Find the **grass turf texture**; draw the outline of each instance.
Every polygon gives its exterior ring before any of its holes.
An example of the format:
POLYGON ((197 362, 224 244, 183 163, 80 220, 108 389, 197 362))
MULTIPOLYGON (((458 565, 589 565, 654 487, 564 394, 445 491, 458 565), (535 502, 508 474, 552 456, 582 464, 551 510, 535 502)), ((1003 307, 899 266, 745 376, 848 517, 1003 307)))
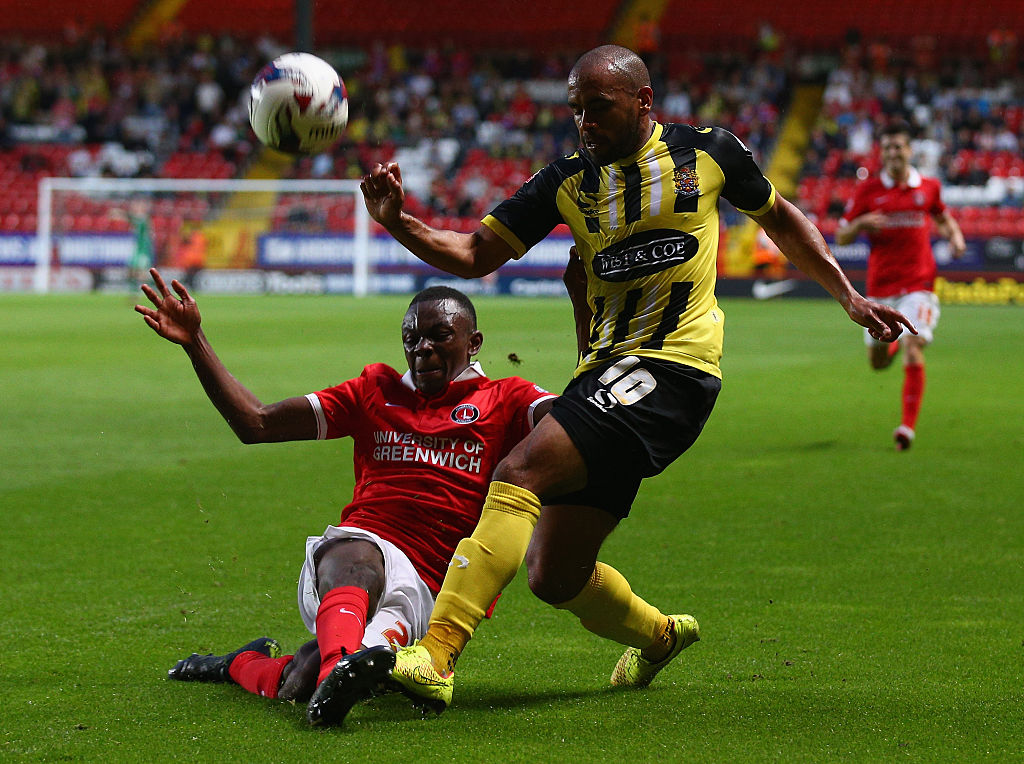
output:
MULTIPOLYGON (((585 633, 571 618, 532 599, 521 573, 460 664, 454 707, 439 718, 423 720, 397 695, 355 708, 343 729, 309 730, 300 708, 251 696, 235 686, 168 683, 165 670, 191 651, 224 653, 265 632, 292 650, 307 638, 296 611, 294 587, 305 536, 334 521, 351 494, 350 445, 344 441, 243 447, 205 398, 182 351, 155 336, 131 310, 134 296, 0 296, 0 497, 3 506, 0 683, 0 758, 245 761, 556 761, 757 761, 1017 759, 1024 748, 1021 675, 1024 629, 1022 481, 1021 310, 948 306, 928 357, 928 385, 916 443, 909 453, 895 454, 889 435, 898 421, 900 371, 869 372, 859 332, 833 303, 724 301, 728 322, 723 396, 703 436, 687 455, 644 487, 631 517, 612 535, 602 557, 625 573, 637 591, 667 612, 690 611, 702 622, 703 638, 645 692, 613 691, 606 683, 621 648, 585 633)), ((209 297, 199 297, 207 332, 227 366, 265 402, 314 390, 350 377, 372 360, 403 366, 398 327, 408 298, 209 297)), ((568 305, 556 300, 480 298, 483 362, 492 377, 516 373, 559 391, 574 360, 568 305)))

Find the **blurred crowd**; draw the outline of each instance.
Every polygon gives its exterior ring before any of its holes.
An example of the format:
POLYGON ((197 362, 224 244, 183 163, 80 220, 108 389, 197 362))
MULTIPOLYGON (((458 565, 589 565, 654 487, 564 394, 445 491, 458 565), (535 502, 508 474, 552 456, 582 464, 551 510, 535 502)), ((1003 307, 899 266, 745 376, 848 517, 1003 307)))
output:
MULTIPOLYGON (((802 174, 809 178, 853 179, 880 166, 875 140, 881 127, 895 119, 907 120, 914 129, 915 163, 924 174, 941 179, 945 186, 979 186, 1024 176, 1020 154, 1024 139, 1024 79, 1021 75, 1017 36, 1004 30, 994 30, 984 45, 969 54, 953 54, 932 37, 916 37, 899 47, 850 35, 837 56, 837 65, 828 73, 820 116, 812 131, 802 174)), ((1006 199, 1012 201, 1021 191, 1019 182, 1011 182, 1006 199)), ((833 199, 829 215, 841 214, 842 199, 833 199)))
POLYGON ((252 76, 280 46, 266 39, 251 47, 231 38, 187 40, 181 35, 133 53, 101 32, 66 40, 61 46, 0 40, 0 116, 7 145, 20 140, 109 147, 94 164, 81 158, 69 170, 76 175, 144 176, 159 173, 160 163, 177 150, 220 151, 242 162, 253 147, 248 131, 246 96, 252 76))
MULTIPOLYGON (((764 165, 775 142, 780 119, 796 81, 820 78, 825 88, 822 114, 812 131, 804 169, 805 177, 851 178, 875 160, 872 153, 877 128, 893 117, 907 118, 920 129, 916 147, 922 170, 950 184, 985 185, 994 171, 990 156, 1019 155, 1024 135, 1024 97, 1016 38, 996 31, 974 55, 949 55, 935 39, 920 38, 898 48, 851 34, 839 50, 798 54, 767 33, 746 49, 649 56, 659 120, 728 126, 764 165)), ((410 185, 421 209, 438 214, 477 217, 542 165, 576 149, 576 134, 565 100, 565 79, 575 53, 471 52, 448 45, 415 49, 376 43, 366 49, 319 52, 340 70, 349 91, 351 116, 345 139, 332 154, 297 160, 290 173, 296 177, 357 178, 375 161, 397 157, 415 180, 410 185)), ((130 51, 107 35, 75 33, 58 46, 0 40, 0 148, 32 140, 94 148, 70 153, 62 172, 74 175, 157 176, 172 155, 182 152, 216 152, 241 175, 258 148, 247 119, 248 86, 260 67, 287 48, 271 38, 245 43, 231 37, 173 35, 140 51, 130 51)))
MULTIPOLYGON (((452 46, 417 49, 376 44, 367 49, 320 52, 341 72, 349 92, 351 116, 345 139, 332 154, 297 161, 291 173, 298 177, 359 178, 372 162, 398 155, 419 169, 421 202, 431 211, 474 216, 542 165, 577 148, 575 130, 565 99, 565 79, 576 54, 533 55, 525 52, 470 53, 452 46), (517 174, 503 183, 502 170, 517 174)), ((217 152, 242 172, 258 146, 247 122, 248 85, 261 67, 287 47, 269 38, 248 45, 230 37, 176 35, 136 52, 103 34, 79 34, 57 46, 0 40, 0 138, 4 146, 31 141, 94 147, 70 153, 65 171, 75 176, 104 175, 127 177, 159 175, 165 162, 176 152, 217 152)), ((760 157, 770 148, 789 87, 785 66, 767 57, 753 59, 739 51, 689 59, 673 73, 652 61, 659 119, 729 125, 760 157)))

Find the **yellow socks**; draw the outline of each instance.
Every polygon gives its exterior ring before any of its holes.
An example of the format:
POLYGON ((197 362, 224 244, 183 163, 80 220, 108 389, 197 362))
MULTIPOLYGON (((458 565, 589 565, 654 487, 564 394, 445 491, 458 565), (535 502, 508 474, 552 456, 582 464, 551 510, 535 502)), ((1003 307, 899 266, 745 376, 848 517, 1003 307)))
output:
POLYGON ((532 492, 511 484, 496 481, 491 483, 478 524, 470 537, 462 540, 457 547, 436 600, 426 634, 420 641, 430 654, 434 668, 441 672, 449 672, 493 601, 515 575, 523 560, 540 512, 540 501, 532 492))
POLYGON ((653 663, 661 662, 672 650, 676 643, 675 621, 670 617, 666 616, 664 626, 660 631, 658 637, 653 644, 648 647, 641 650, 641 657, 653 663))
POLYGON ((597 561, 593 574, 581 592, 568 601, 555 605, 556 608, 567 610, 577 616, 584 628, 597 635, 625 645, 642 649, 647 659, 651 653, 656 655, 661 652, 661 643, 667 639, 668 644, 662 653, 666 655, 674 637, 670 619, 655 608, 633 593, 627 581, 618 571, 603 563, 597 561))
MULTIPOLYGON (((533 493, 513 485, 496 481, 491 483, 478 524, 471 537, 462 540, 458 545, 435 603, 426 635, 420 641, 430 654, 435 669, 443 673, 452 671, 456 661, 494 600, 513 578, 522 562, 540 512, 540 502, 533 493)), ((671 651, 675 636, 671 620, 632 592, 626 580, 617 570, 598 561, 589 580, 580 593, 570 600, 554 606, 572 612, 586 629, 602 637, 642 650, 644 658, 656 662, 671 651)))

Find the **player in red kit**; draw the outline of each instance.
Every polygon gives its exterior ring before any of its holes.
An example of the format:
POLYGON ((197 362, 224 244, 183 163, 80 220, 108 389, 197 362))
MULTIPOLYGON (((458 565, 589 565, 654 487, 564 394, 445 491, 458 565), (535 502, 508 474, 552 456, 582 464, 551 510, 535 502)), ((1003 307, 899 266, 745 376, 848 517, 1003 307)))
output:
POLYGON ((155 307, 134 307, 160 336, 184 347, 209 398, 244 443, 275 442, 353 437, 355 491, 338 524, 307 540, 297 595, 302 619, 316 637, 290 656, 279 657, 278 643, 264 636, 225 656, 192 654, 168 671, 171 679, 191 681, 234 681, 255 694, 309 703, 306 716, 312 725, 340 721, 354 702, 378 691, 376 675, 394 662, 394 649, 419 639, 425 632, 434 601, 458 542, 475 528, 494 467, 549 409, 555 396, 519 377, 491 380, 473 359, 483 342, 472 303, 464 294, 448 287, 434 287, 416 294, 402 322, 402 339, 409 369, 403 374, 379 362, 366 367, 359 377, 321 391, 264 405, 226 370, 201 331, 198 306, 181 283, 172 280, 173 295, 156 269, 150 270, 155 283, 141 288, 155 307), (338 699, 331 690, 344 677, 347 697, 338 699))
MULTIPOLYGON (((939 302, 933 291, 936 265, 930 242, 931 220, 935 223, 940 234, 949 240, 953 257, 958 258, 965 252, 964 238, 957 223, 941 200, 941 187, 937 180, 923 177, 911 164, 912 153, 910 126, 901 121, 884 128, 880 140, 883 168, 877 177, 871 177, 858 184, 836 232, 837 244, 850 244, 863 232, 870 242, 866 292, 868 297, 894 307, 912 320, 918 328, 918 334, 904 333, 900 340, 905 352, 901 423, 893 433, 896 449, 907 450, 913 442, 925 384, 924 349, 932 340, 939 316, 939 302)), ((883 344, 865 333, 871 367, 883 370, 891 364, 901 344, 883 344)))

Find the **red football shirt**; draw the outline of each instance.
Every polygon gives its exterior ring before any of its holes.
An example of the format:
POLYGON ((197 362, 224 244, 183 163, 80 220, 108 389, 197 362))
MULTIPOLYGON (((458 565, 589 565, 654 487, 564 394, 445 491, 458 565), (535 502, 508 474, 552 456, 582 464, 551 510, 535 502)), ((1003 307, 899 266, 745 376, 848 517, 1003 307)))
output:
POLYGON ((858 184, 843 216, 843 221, 847 222, 869 212, 882 212, 888 219, 883 227, 867 234, 870 246, 867 275, 867 296, 888 297, 921 290, 932 291, 936 272, 936 265, 930 242, 930 218, 944 212, 939 180, 923 177, 912 167, 907 184, 898 186, 889 175, 883 172, 858 184))
POLYGON ((407 555, 431 591, 438 592, 457 543, 475 529, 495 465, 531 430, 532 410, 541 401, 555 396, 518 376, 491 381, 475 362, 438 397, 426 398, 413 387, 409 373, 404 376, 385 364, 368 365, 358 378, 307 396, 316 412, 320 440, 349 436, 354 440, 354 489, 352 501, 342 510, 340 524, 366 529, 395 544, 407 555))

